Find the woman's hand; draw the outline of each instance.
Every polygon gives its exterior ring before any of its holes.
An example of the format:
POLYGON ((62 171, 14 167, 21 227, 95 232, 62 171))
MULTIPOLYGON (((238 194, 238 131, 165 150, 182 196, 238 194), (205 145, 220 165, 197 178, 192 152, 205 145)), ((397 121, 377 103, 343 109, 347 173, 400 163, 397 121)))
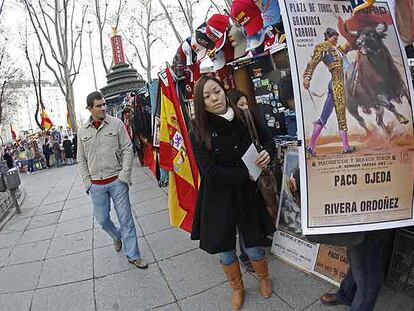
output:
POLYGON ((269 153, 265 150, 262 150, 258 155, 256 159, 255 164, 259 167, 263 169, 268 165, 270 161, 270 157, 269 153))

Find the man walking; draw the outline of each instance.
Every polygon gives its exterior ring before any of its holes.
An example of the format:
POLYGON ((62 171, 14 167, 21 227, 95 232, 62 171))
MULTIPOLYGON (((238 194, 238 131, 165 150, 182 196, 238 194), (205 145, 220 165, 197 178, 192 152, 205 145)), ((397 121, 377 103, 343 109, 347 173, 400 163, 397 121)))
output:
POLYGON ((123 246, 124 252, 129 262, 133 264, 138 268, 144 269, 149 266, 141 257, 139 250, 135 227, 131 210, 129 195, 129 187, 131 180, 133 153, 131 141, 121 120, 110 116, 106 114, 106 103, 101 92, 93 92, 87 96, 87 108, 91 114, 89 121, 78 130, 78 144, 77 157, 81 176, 87 193, 91 195, 95 218, 104 230, 114 241, 115 252, 119 252, 123 246), (120 229, 116 227, 110 218, 110 202, 111 198, 120 224, 120 229))
POLYGON ((28 162, 28 168, 27 173, 30 174, 34 174, 34 160, 35 154, 31 144, 30 142, 27 146, 26 151, 26 155, 28 162))

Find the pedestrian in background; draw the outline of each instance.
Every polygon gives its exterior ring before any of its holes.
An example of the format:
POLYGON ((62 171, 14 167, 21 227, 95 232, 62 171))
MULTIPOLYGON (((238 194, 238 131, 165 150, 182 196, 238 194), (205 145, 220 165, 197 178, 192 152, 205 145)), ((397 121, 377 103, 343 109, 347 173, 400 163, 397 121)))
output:
MULTIPOLYGON (((247 255, 259 279, 260 294, 264 297, 270 297, 272 293, 272 285, 269 277, 267 260, 265 251, 263 247, 267 245, 267 235, 273 234, 275 229, 264 203, 262 195, 257 189, 257 183, 251 178, 248 170, 241 158, 252 144, 248 129, 242 121, 242 113, 238 107, 231 103, 221 82, 212 77, 202 76, 195 85, 194 100, 195 116, 193 130, 190 136, 201 175, 201 182, 196 207, 191 238, 195 240, 200 240, 200 248, 212 254, 218 254, 224 271, 233 290, 232 299, 232 306, 235 311, 242 307, 244 299, 244 287, 238 259, 236 253, 236 235, 240 235, 241 247, 247 255)), ((258 154, 255 164, 261 168, 265 168, 269 163, 274 152, 273 143, 265 131, 260 131, 259 136, 264 149, 258 154)))
POLYGON ((53 142, 52 149, 53 147, 53 152, 55 156, 56 163, 56 167, 60 167, 61 166, 63 162, 62 161, 62 153, 60 145, 57 139, 53 142))
POLYGON ((63 146, 65 155, 66 163, 66 164, 71 165, 73 164, 73 154, 72 143, 69 139, 67 135, 65 136, 64 137, 63 146))
POLYGON ((34 160, 35 154, 33 149, 31 145, 31 143, 29 143, 26 148, 26 155, 28 164, 28 168, 27 173, 29 174, 33 174, 34 172, 34 160))
POLYGON ((76 132, 73 136, 72 142, 73 146, 73 157, 75 164, 77 160, 77 135, 76 132))
POLYGON ((8 169, 12 169, 14 167, 14 163, 11 150, 9 147, 6 147, 3 157, 3 158, 6 162, 8 169))
POLYGON ((87 193, 91 195, 95 218, 105 232, 113 239, 116 253, 120 251, 123 245, 124 252, 128 261, 138 268, 145 269, 149 265, 141 258, 129 196, 129 187, 131 183, 131 177, 133 158, 132 144, 124 125, 122 121, 106 114, 106 103, 101 92, 93 92, 87 96, 87 108, 90 112, 91 116, 86 124, 81 127, 78 133, 78 149, 77 154, 80 173, 87 193), (111 198, 120 224, 120 228, 116 227, 110 217, 111 198))
POLYGON ((43 145, 42 150, 43 148, 43 153, 45 157, 47 169, 51 167, 50 162, 50 156, 52 155, 53 151, 53 150, 49 141, 48 138, 45 138, 45 143, 43 145))

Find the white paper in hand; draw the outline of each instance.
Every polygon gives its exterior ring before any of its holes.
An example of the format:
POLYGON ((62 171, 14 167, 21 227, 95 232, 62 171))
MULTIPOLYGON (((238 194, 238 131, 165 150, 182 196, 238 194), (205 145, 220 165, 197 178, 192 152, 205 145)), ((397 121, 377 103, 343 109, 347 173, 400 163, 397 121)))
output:
POLYGON ((249 173, 252 178, 252 179, 256 181, 260 175, 262 171, 262 169, 260 168, 255 164, 258 154, 257 150, 253 144, 252 143, 246 152, 242 157, 242 159, 248 169, 249 173))

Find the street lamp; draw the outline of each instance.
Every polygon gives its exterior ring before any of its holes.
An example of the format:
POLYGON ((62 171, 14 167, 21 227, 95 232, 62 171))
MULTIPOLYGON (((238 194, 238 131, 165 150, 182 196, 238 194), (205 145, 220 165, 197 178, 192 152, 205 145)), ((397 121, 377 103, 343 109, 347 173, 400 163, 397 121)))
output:
POLYGON ((87 32, 89 36, 89 43, 90 51, 91 61, 92 65, 93 73, 94 80, 95 90, 98 90, 97 86, 96 77, 94 62, 94 60, 92 52, 91 35, 92 35, 91 22, 92 21, 87 21, 88 25, 88 30, 87 32))

